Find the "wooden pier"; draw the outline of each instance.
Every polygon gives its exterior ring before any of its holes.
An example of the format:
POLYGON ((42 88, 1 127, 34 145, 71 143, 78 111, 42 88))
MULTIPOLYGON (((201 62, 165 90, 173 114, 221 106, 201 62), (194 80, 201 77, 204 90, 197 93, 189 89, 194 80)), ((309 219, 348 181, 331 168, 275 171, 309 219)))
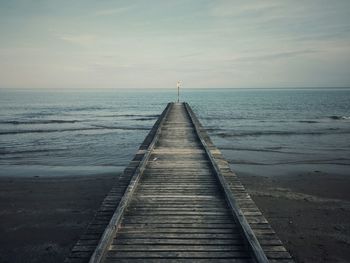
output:
POLYGON ((285 263, 294 262, 269 224, 250 197, 219 151, 213 144, 206 132, 187 103, 169 103, 140 147, 134 158, 117 181, 111 191, 105 199, 86 231, 74 247, 65 262, 69 263, 92 262, 259 262, 272 262, 285 263))

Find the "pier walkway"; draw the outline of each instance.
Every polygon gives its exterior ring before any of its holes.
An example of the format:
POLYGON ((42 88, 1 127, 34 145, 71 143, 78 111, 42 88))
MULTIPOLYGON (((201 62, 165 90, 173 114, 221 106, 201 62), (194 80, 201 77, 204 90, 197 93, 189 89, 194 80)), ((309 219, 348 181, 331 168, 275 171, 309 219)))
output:
POLYGON ((273 262, 288 263, 294 261, 250 197, 219 151, 213 144, 188 104, 184 103, 169 103, 159 118, 135 156, 104 201, 91 224, 73 249, 66 262, 189 262, 273 262))

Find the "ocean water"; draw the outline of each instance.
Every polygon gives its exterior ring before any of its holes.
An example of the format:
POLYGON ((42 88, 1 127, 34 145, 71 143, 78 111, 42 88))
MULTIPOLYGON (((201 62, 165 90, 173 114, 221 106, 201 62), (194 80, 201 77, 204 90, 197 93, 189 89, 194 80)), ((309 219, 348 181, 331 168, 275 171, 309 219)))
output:
MULTIPOLYGON (((2 89, 0 93, 0 176, 47 176, 99 174, 122 171, 131 159, 151 127, 168 102, 176 100, 176 90, 65 90, 61 91, 43 90, 18 90, 2 89)), ((208 131, 213 141, 223 153, 237 173, 250 173, 260 175, 284 175, 305 171, 350 174, 350 89, 337 89, 211 89, 207 90, 183 89, 181 99, 188 102, 208 131)))

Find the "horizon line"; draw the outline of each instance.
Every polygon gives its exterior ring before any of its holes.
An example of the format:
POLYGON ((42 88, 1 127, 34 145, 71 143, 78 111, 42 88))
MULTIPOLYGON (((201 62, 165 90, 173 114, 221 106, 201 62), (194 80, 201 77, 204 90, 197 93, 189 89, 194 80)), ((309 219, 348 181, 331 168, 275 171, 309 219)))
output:
MULTIPOLYGON (((147 88, 135 87, 131 88, 123 87, 101 87, 97 88, 91 87, 53 87, 0 87, 0 90, 56 90, 54 91, 63 90, 119 90, 171 90, 176 89, 176 85, 175 87, 167 87, 161 88, 157 87, 147 88)), ((283 87, 228 87, 182 87, 181 90, 191 90, 195 89, 202 90, 207 90, 212 89, 210 90, 221 89, 350 89, 350 85, 348 86, 323 86, 319 87, 315 86, 305 86, 293 87, 294 86, 283 87)))

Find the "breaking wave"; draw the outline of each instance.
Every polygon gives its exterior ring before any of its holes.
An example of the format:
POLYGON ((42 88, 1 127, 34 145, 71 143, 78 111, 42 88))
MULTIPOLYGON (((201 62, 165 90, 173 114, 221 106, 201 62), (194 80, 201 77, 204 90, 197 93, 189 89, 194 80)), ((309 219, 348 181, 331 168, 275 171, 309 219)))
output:
POLYGON ((332 115, 334 116, 329 116, 330 119, 337 120, 350 120, 350 116, 340 116, 332 115))
POLYGON ((223 132, 217 133, 214 135, 224 138, 234 137, 255 136, 274 136, 272 135, 281 136, 304 135, 317 135, 338 134, 350 134, 350 130, 344 130, 340 131, 339 129, 335 128, 331 128, 326 130, 320 131, 269 131, 257 131, 237 132, 223 132))
POLYGON ((290 161, 274 162, 266 163, 268 162, 255 162, 244 160, 228 160, 230 164, 236 164, 255 165, 284 165, 293 164, 291 165, 298 164, 327 164, 346 165, 350 165, 350 159, 344 158, 340 158, 336 159, 325 159, 305 160, 290 161))
POLYGON ((42 129, 26 130, 6 131, 0 131, 0 135, 22 134, 33 133, 48 133, 59 132, 78 131, 98 130, 148 130, 151 128, 145 127, 133 127, 119 126, 121 127, 113 126, 96 126, 94 127, 77 128, 57 129, 42 129))
POLYGON ((272 152, 276 153, 293 154, 299 154, 301 153, 286 151, 281 150, 285 148, 281 147, 277 147, 263 148, 253 148, 237 147, 223 146, 218 147, 222 150, 227 150, 240 151, 244 151, 261 152, 272 152))
POLYGON ((100 115, 97 117, 109 117, 114 118, 123 117, 140 118, 150 118, 155 119, 153 118, 157 118, 161 115, 153 114, 149 115, 135 114, 110 114, 108 115, 100 115))
POLYGON ((73 123, 82 122, 79 120, 37 120, 23 121, 19 121, 14 120, 10 121, 0 121, 0 124, 11 124, 15 125, 28 124, 58 124, 69 123, 73 123))
POLYGON ((34 149, 32 150, 21 150, 13 151, 15 150, 10 151, 4 150, 0 150, 0 154, 6 155, 19 154, 37 153, 44 153, 51 152, 64 151, 68 149, 34 149))
POLYGON ((302 123, 311 123, 309 124, 314 123, 320 123, 318 121, 306 120, 301 120, 297 122, 302 123))

